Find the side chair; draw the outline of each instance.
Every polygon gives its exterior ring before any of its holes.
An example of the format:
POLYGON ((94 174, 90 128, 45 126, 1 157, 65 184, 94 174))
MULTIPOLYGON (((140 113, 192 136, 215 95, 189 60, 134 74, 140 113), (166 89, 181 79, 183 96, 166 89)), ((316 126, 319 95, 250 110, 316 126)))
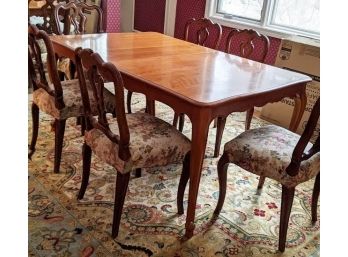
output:
MULTIPOLYGON (((33 25, 29 25, 28 30, 28 44, 29 78, 33 87, 32 118, 33 126, 31 143, 29 147, 29 159, 34 153, 38 135, 39 123, 39 110, 43 111, 54 118, 55 134, 55 145, 54 168, 55 173, 59 173, 65 127, 66 121, 69 117, 83 118, 83 106, 81 98, 79 81, 76 79, 74 80, 60 81, 56 64, 56 60, 52 44, 48 35, 45 31, 39 29, 33 25), (47 72, 45 71, 43 62, 41 56, 41 49, 39 45, 40 40, 44 45, 47 50, 47 72)), ((113 99, 114 95, 109 90, 104 89, 104 96, 107 100, 107 112, 114 113, 113 99)), ((92 101, 92 107, 93 113, 97 113, 96 102, 92 101)), ((82 133, 84 133, 84 122, 81 127, 82 133)))
POLYGON ((266 177, 271 178, 279 182, 282 187, 279 239, 278 246, 279 251, 284 252, 285 248, 287 232, 290 214, 295 193, 296 186, 315 177, 311 208, 311 212, 312 223, 317 222, 317 206, 320 188, 320 136, 318 136, 314 144, 309 142, 312 137, 320 115, 320 99, 318 99, 314 106, 307 124, 304 131, 301 136, 279 126, 272 125, 246 131, 224 145, 224 152, 217 165, 219 182, 219 199, 214 214, 216 218, 219 214, 223 205, 226 193, 227 170, 229 163, 233 163, 241 168, 260 176, 258 187, 258 192, 260 192, 263 186, 266 177))
MULTIPOLYGON (((220 43, 222 35, 222 28, 220 24, 214 22, 207 18, 201 18, 199 19, 193 18, 188 20, 185 26, 185 33, 184 40, 190 42, 203 46, 206 46, 215 49, 217 49, 220 43)), ((173 126, 177 127, 178 119, 179 121, 179 131, 183 131, 185 115, 183 114, 174 113, 173 126)))
MULTIPOLYGON (((54 6, 53 14, 56 24, 57 34, 61 35, 78 34, 84 34, 87 32, 86 29, 88 18, 87 14, 95 13, 97 17, 96 28, 96 33, 103 33, 104 31, 103 13, 102 8, 97 5, 93 4, 91 5, 87 4, 83 1, 77 0, 71 0, 66 3, 60 3, 54 6), (61 22, 60 13, 64 13, 64 23, 61 22), (65 26, 61 26, 62 23, 65 26), (70 30, 73 29, 73 31, 70 30)), ((76 69, 74 64, 67 58, 60 58, 58 70, 64 73, 68 80, 74 77, 76 69)))
MULTIPOLYGON (((44 30, 46 33, 51 34, 57 34, 57 25, 55 21, 53 11, 56 4, 65 0, 46 0, 44 5, 39 9, 36 9, 34 13, 33 14, 30 8, 29 11, 29 24, 30 22, 30 17, 32 16, 36 16, 41 17, 42 21, 42 23, 40 22, 40 18, 38 18, 39 23, 33 23, 33 25, 36 25, 40 30, 44 30)), ((38 0, 30 0, 33 1, 40 1, 38 0)))
MULTIPOLYGON (((251 59, 263 63, 265 62, 270 46, 270 42, 268 37, 252 29, 238 30, 240 29, 232 29, 228 35, 226 43, 226 48, 225 52, 228 53, 240 56, 241 57, 251 59)), ((217 124, 216 137, 215 144, 214 157, 219 157, 221 141, 227 117, 219 117, 217 120, 217 124)), ((246 117, 245 126, 245 130, 249 130, 254 111, 254 108, 247 110, 246 117)))
POLYGON ((71 0, 67 3, 60 3, 54 6, 54 15, 57 29, 59 34, 63 34, 67 35, 72 33, 75 34, 86 34, 86 26, 88 18, 87 14, 91 14, 91 12, 95 12, 97 15, 96 29, 96 33, 101 33, 105 31, 103 20, 103 13, 102 8, 97 5, 93 4, 91 5, 79 0, 71 0), (59 25, 60 19, 59 15, 63 10, 65 14, 64 17, 65 21, 63 30, 59 25), (70 31, 71 27, 73 27, 74 31, 70 31))
MULTIPOLYGON (((46 0, 44 5, 39 9, 35 9, 34 14, 30 8, 29 10, 29 19, 28 24, 35 25, 38 29, 43 30, 50 35, 54 34, 58 34, 58 27, 64 27, 64 23, 60 21, 56 21, 54 14, 54 10, 56 5, 65 0, 46 0), (36 16, 38 17, 34 20, 31 19, 31 16, 36 16)), ((45 71, 47 71, 47 51, 43 40, 39 40, 38 42, 41 49, 41 54, 42 54, 41 58, 44 64, 45 71)), ((65 66, 67 65, 63 62, 59 62, 57 67, 59 74, 60 79, 64 81, 64 77, 69 78, 70 72, 65 72, 65 67, 61 67, 62 65, 65 66)), ((61 12, 60 15, 64 15, 61 12)))
MULTIPOLYGON (((107 164, 112 166, 116 172, 115 198, 112 228, 112 237, 114 238, 118 235, 120 222, 131 171, 143 168, 162 166, 174 163, 183 163, 183 169, 180 180, 177 199, 182 199, 185 191, 184 182, 189 175, 190 153, 191 144, 190 140, 168 123, 147 113, 126 114, 124 103, 124 87, 122 78, 120 73, 114 65, 103 61, 99 54, 95 53, 90 49, 76 48, 76 64, 80 83, 86 123, 86 128, 82 150, 83 158, 83 170, 81 187, 78 196, 78 200, 83 198, 88 185, 91 163, 92 152, 107 164), (116 117, 107 117, 105 112, 104 99, 101 93, 104 88, 104 80, 113 84, 115 93, 114 101, 116 109, 116 117), (98 104, 98 117, 94 117, 91 107, 91 95, 98 104), (87 84, 91 84, 92 92, 87 91, 87 84)), ((178 213, 183 214, 183 202, 178 200, 178 213)))

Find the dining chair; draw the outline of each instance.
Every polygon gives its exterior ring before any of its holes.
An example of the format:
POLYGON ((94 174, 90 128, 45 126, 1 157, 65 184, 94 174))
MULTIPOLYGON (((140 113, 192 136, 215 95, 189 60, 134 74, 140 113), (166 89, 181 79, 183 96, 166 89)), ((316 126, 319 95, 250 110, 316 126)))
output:
POLYGON ((313 135, 320 115, 320 99, 318 99, 315 104, 304 131, 301 136, 279 126, 271 125, 255 129, 247 130, 224 145, 224 152, 218 162, 219 196, 217 205, 214 214, 216 218, 219 214, 223 205, 226 193, 227 170, 230 162, 241 168, 260 176, 258 187, 258 193, 262 188, 266 177, 271 178, 279 182, 282 186, 279 240, 278 247, 279 251, 284 252, 285 248, 288 225, 296 186, 315 177, 311 206, 311 213, 312 223, 317 222, 317 206, 320 188, 320 136, 318 136, 314 144, 309 142, 313 135))
POLYGON ((46 33, 51 34, 58 34, 56 24, 53 13, 54 8, 55 4, 66 0, 46 0, 44 5, 40 7, 42 8, 37 9, 30 9, 30 2, 43 2, 40 0, 30 0, 29 2, 28 0, 29 9, 29 13, 28 17, 29 19, 29 23, 37 26, 40 30, 44 30, 46 33), (33 13, 34 11, 35 10, 35 13, 33 13))
MULTIPOLYGON (((258 62, 265 63, 266 58, 269 51, 270 46, 270 42, 268 37, 252 29, 246 29, 242 30, 236 29, 232 29, 228 35, 226 42, 226 47, 225 52, 232 54, 237 55, 241 57, 251 59, 258 62)), ((215 144, 214 157, 219 157, 221 141, 226 122, 226 117, 219 117, 217 120, 217 124, 216 137, 215 144)), ((245 126, 245 130, 249 130, 254 111, 254 108, 247 110, 246 117, 245 126)))
MULTIPOLYGON (((185 26, 184 40, 200 45, 210 47, 216 50, 221 40, 222 30, 221 25, 213 22, 209 19, 205 18, 195 19, 197 18, 193 18, 188 20, 185 26)), ((129 91, 127 93, 127 109, 128 113, 132 113, 131 106, 131 100, 133 92, 129 91)), ((182 131, 184 123, 184 114, 180 114, 179 130, 182 131)), ((178 119, 179 115, 175 113, 173 124, 175 126, 177 126, 178 119)))
MULTIPOLYGON (((57 34, 61 35, 78 34, 83 34, 87 33, 86 27, 88 20, 92 16, 87 16, 93 13, 96 15, 96 33, 103 33, 105 24, 103 21, 103 13, 102 8, 95 4, 87 4, 86 1, 76 0, 70 0, 69 2, 56 4, 53 11, 54 20, 56 23, 57 34), (63 17, 64 22, 60 21, 63 17)), ((73 63, 67 58, 59 58, 58 70, 65 74, 66 78, 70 79, 74 78, 76 69, 73 63)), ((100 5, 102 6, 104 2, 102 0, 100 5)))
MULTIPOLYGON (((82 182, 77 199, 83 199, 89 179, 92 152, 107 164, 111 165, 116 171, 116 182, 112 231, 113 239, 118 235, 121 216, 129 181, 131 171, 140 168, 148 168, 167 165, 174 163, 183 163, 183 169, 180 180, 177 199, 183 198, 185 188, 183 183, 189 175, 190 152, 191 144, 190 140, 168 123, 149 114, 143 113, 126 114, 124 103, 124 87, 121 75, 117 68, 111 63, 104 62, 98 53, 94 53, 91 49, 76 48, 78 78, 80 82, 86 124, 86 128, 82 150, 83 156, 83 167, 82 182), (104 87, 104 80, 114 84, 116 117, 107 117, 104 110, 104 100, 101 93, 104 87), (91 108, 90 93, 98 104, 98 116, 94 117, 91 108), (88 92, 86 87, 87 83, 91 85, 93 92, 88 92)), ((178 213, 183 213, 183 202, 178 200, 178 213)))
MULTIPOLYGON (((217 50, 220 43, 222 34, 222 29, 221 24, 215 23, 211 20, 207 18, 199 18, 201 19, 192 18, 186 23, 185 27, 185 31, 184 40, 200 45, 212 48, 217 50)), ((177 127, 178 119, 179 121, 179 131, 183 131, 185 115, 183 114, 174 113, 173 126, 177 127)))
POLYGON ((97 13, 96 33, 100 33, 104 32, 103 13, 102 8, 95 4, 89 5, 83 1, 75 0, 71 0, 67 3, 60 3, 55 6, 54 10, 54 14, 57 30, 58 28, 58 34, 63 34, 67 35, 71 33, 76 34, 86 34, 86 27, 88 16, 85 14, 90 14, 93 12, 97 13), (67 21, 64 23, 64 27, 63 31, 59 25, 60 18, 59 14, 63 9, 65 14, 64 19, 67 21), (74 31, 70 31, 71 27, 73 27, 74 31))
POLYGON ((195 19, 197 18, 192 18, 188 20, 185 26, 185 33, 184 40, 200 45, 209 47, 215 49, 217 49, 221 40, 222 33, 222 29, 221 24, 215 23, 211 20, 207 18, 203 18, 195 19))
MULTIPOLYGON (((28 25, 28 49, 29 71, 29 78, 33 87, 32 118, 33 126, 31 143, 29 147, 29 159, 34 153, 38 135, 39 123, 39 112, 40 110, 48 114, 54 118, 55 138, 54 172, 59 173, 61 159, 63 142, 66 120, 71 117, 83 117, 83 106, 80 94, 80 88, 78 79, 62 81, 59 78, 56 64, 56 60, 52 44, 48 35, 45 31, 39 29, 33 25, 28 25), (43 42, 47 51, 47 72, 45 71, 43 62, 41 56, 41 49, 39 45, 39 41, 43 42)), ((107 101, 107 111, 111 113, 116 112, 113 103, 113 95, 110 91, 105 89, 104 94, 107 101)), ((96 113, 96 102, 92 101, 92 107, 93 113, 96 113)), ((81 127, 82 133, 84 133, 84 122, 81 127)))

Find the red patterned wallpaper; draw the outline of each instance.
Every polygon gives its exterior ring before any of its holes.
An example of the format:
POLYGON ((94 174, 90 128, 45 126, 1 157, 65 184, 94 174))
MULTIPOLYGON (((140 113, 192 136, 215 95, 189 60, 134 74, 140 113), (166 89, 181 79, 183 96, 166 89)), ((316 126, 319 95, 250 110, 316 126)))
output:
POLYGON ((185 25, 188 20, 192 18, 199 18, 204 17, 205 8, 205 4, 206 0, 177 0, 176 16, 175 25, 175 29, 174 36, 177 38, 183 39, 184 37, 185 29, 185 25))
MULTIPOLYGON (((184 39, 184 32, 186 21, 192 18, 200 18, 204 17, 206 0, 177 0, 177 5, 175 27, 175 32, 174 36, 177 38, 184 39)), ((269 52, 266 58, 265 63, 270 64, 274 64, 276 57, 281 41, 280 39, 274 38, 270 38, 270 47, 269 52)), ((218 50, 224 51, 226 47, 226 39, 229 32, 231 28, 223 27, 222 39, 218 50)), ((232 48, 232 53, 238 53, 238 46, 234 45, 232 48)), ((260 51, 256 43, 256 48, 255 53, 256 57, 259 53, 258 50, 260 51)))
POLYGON ((166 4, 166 0, 135 0, 134 13, 134 29, 141 31, 151 31, 163 33, 164 31, 165 9, 166 4))
POLYGON ((106 17, 104 17, 106 20, 106 32, 120 32, 121 16, 121 1, 119 0, 103 0, 105 1, 104 5, 107 11, 103 13, 106 13, 106 17))

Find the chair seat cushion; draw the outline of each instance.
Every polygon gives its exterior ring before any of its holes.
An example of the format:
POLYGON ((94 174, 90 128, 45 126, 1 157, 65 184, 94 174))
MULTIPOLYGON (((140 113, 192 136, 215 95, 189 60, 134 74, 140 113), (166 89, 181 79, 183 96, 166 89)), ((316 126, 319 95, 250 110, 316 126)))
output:
POLYGON ((65 75, 68 80, 72 80, 70 72, 71 66, 72 65, 70 59, 65 57, 62 57, 58 59, 57 64, 57 70, 65 74, 65 75))
MULTIPOLYGON (((136 168, 146 168, 160 166, 164 166, 173 163, 178 163, 182 162, 184 157, 191 147, 191 141, 172 126, 166 122, 146 113, 126 114, 130 135, 130 147, 131 158, 126 163, 119 158, 118 153, 118 144, 114 143, 106 137, 104 133, 97 129, 93 129, 85 132, 85 141, 91 148, 94 153, 102 160, 112 166, 118 171, 122 173, 126 173, 136 168)), ((110 128, 113 133, 120 135, 116 118, 111 118, 109 121, 110 128)))
MULTIPOLYGON (((55 97, 47 93, 46 89, 40 88, 33 92, 33 102, 38 106, 40 110, 52 116, 57 119, 66 119, 70 117, 75 117, 80 116, 84 114, 83 106, 80 89, 79 82, 76 78, 75 80, 70 80, 62 81, 61 83, 63 91, 63 98, 65 106, 63 109, 57 109, 55 105, 55 97)), ((114 95, 108 90, 104 88, 104 96, 106 108, 107 112, 113 113, 114 109, 114 95)), ((88 85, 87 87, 88 89, 92 112, 97 115, 97 104, 94 99, 92 90, 88 85)), ((53 89, 53 85, 49 86, 53 89)))
MULTIPOLYGON (((309 159, 301 163, 300 169, 298 175, 292 177, 286 173, 286 169, 290 163, 293 151, 300 137, 300 136, 286 129, 272 125, 256 129, 249 130, 241 134, 232 140, 225 144, 224 151, 227 155, 230 161, 244 169, 258 175, 268 177, 276 180, 286 186, 291 187, 308 180, 312 178, 318 174, 320 167, 320 153, 315 154, 309 159)), ((312 147, 311 143, 307 144, 306 151, 312 147)))

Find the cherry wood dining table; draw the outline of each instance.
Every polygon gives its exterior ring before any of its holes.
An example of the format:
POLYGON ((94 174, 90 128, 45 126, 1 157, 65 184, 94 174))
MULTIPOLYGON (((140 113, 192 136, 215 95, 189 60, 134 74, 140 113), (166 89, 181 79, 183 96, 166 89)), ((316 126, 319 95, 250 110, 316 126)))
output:
POLYGON ((141 32, 139 33, 112 33, 81 35, 51 36, 55 53, 60 56, 65 56, 74 61, 75 57, 74 51, 77 47, 88 48, 100 54, 103 59, 114 64, 121 72, 126 89, 146 95, 150 108, 153 114, 154 101, 159 101, 168 105, 178 113, 184 113, 190 118, 192 125, 192 141, 188 205, 185 228, 185 239, 192 238, 195 226, 195 206, 196 206, 202 167, 210 122, 218 117, 226 117, 233 112, 242 112, 256 106, 262 106, 268 103, 279 101, 285 97, 291 97, 296 101, 290 125, 290 130, 295 131, 300 121, 306 105, 306 83, 312 79, 305 75, 253 61, 191 43, 158 33, 150 32, 141 32))

